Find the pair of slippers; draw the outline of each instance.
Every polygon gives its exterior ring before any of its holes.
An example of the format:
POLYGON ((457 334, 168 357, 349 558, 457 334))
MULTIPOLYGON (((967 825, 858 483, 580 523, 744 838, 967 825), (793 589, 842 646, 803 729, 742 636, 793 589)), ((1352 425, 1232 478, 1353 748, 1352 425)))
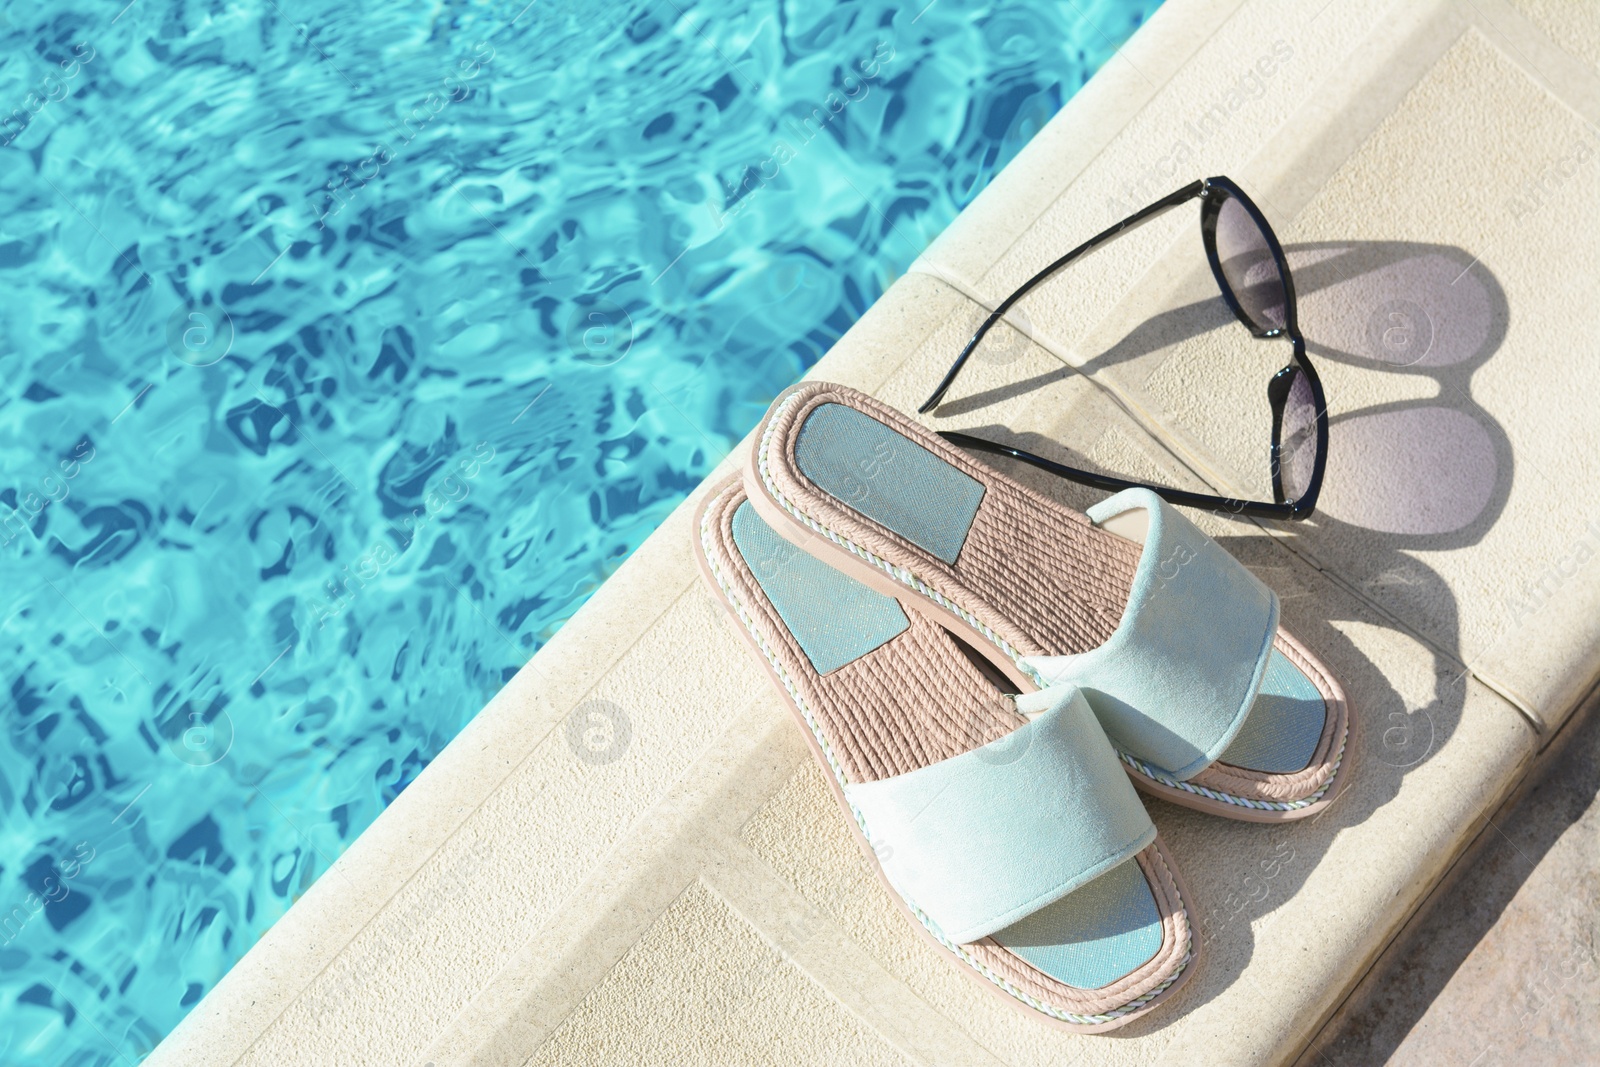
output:
POLYGON ((1325 666, 1280 627, 1277 596, 1171 506, 1147 489, 1127 489, 1080 515, 971 458, 899 412, 854 389, 812 381, 780 394, 764 420, 748 469, 706 498, 697 517, 697 556, 706 577, 795 713, 869 859, 913 923, 984 985, 1029 1013, 1078 1032, 1110 1031, 1150 1011, 1192 975, 1198 950, 1191 897, 1135 790, 1227 818, 1260 821, 1300 819, 1326 808, 1349 776, 1347 699, 1325 666))

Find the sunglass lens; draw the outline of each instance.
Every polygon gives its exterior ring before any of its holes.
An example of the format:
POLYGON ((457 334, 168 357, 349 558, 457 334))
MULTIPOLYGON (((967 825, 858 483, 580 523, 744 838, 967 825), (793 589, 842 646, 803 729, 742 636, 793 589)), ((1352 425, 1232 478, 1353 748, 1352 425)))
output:
POLYGON ((1307 375, 1292 367, 1287 373, 1294 375, 1286 396, 1281 420, 1278 444, 1278 470, 1279 482, 1286 502, 1300 501, 1309 490, 1316 465, 1318 446, 1317 430, 1318 412, 1314 393, 1307 375))
POLYGON ((1215 234, 1217 255, 1224 278, 1246 316, 1259 331, 1284 328, 1287 300, 1286 287, 1265 235, 1248 210, 1235 197, 1229 196, 1223 200, 1218 212, 1215 234))

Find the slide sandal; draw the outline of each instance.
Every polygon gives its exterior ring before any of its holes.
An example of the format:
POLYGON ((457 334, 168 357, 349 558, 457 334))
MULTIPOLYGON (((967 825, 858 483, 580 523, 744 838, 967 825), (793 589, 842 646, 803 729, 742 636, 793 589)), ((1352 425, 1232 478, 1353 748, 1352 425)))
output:
POLYGON ((1021 688, 1072 682, 1081 688, 1136 785, 1152 795, 1223 817, 1262 822, 1304 818, 1328 807, 1349 776, 1349 706, 1344 690, 1321 662, 1279 626, 1277 596, 1168 503, 1147 489, 1126 489, 1081 515, 983 464, 894 409, 848 387, 811 381, 779 395, 763 423, 745 480, 752 504, 775 530, 828 564, 951 629, 1021 688))
POLYGON ((979 982, 1031 1016, 1082 1033, 1124 1026, 1170 996, 1195 969, 1190 910, 1173 863, 1092 712, 1074 686, 1005 696, 986 662, 967 654, 947 629, 822 563, 777 535, 750 503, 737 478, 711 493, 696 517, 696 556, 708 582, 788 704, 875 871, 914 926, 979 982))

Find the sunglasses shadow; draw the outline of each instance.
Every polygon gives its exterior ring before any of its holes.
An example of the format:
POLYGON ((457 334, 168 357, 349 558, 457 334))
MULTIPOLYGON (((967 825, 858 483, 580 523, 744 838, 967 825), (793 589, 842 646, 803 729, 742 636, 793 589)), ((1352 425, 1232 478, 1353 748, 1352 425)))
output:
MULTIPOLYGON (((1509 317, 1504 292, 1484 265, 1454 246, 1407 242, 1307 242, 1284 247, 1293 272, 1301 328, 1310 358, 1392 374, 1433 378, 1439 394, 1430 400, 1397 400, 1331 416, 1329 463, 1316 516, 1318 524, 1338 524, 1380 535, 1392 548, 1451 549, 1477 543, 1498 518, 1509 495, 1514 463, 1508 435, 1471 395, 1470 376, 1501 346, 1509 317)), ((1090 377, 1215 330, 1241 328, 1220 295, 1151 315, 1112 347, 1077 367, 1064 367, 942 403, 940 414, 961 415, 1024 395, 1079 374, 1090 377)), ((1001 430, 999 440, 1020 445, 1017 435, 1001 430)))

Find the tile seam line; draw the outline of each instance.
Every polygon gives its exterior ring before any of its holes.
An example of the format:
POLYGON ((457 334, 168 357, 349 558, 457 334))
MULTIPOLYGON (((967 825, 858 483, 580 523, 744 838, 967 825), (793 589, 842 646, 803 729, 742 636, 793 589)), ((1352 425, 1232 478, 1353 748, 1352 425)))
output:
MULTIPOLYGON (((1474 820, 1477 830, 1447 867, 1444 873, 1429 890, 1386 942, 1357 980, 1329 1012, 1312 1037, 1296 1054, 1290 1067, 1311 1067, 1304 1058, 1327 1034, 1328 1027, 1358 993, 1361 987, 1384 963, 1384 957, 1426 920, 1429 912, 1452 887, 1457 875, 1463 873, 1461 865, 1477 852, 1481 841, 1493 840, 1487 836, 1495 819, 1523 799, 1539 782, 1534 780, 1536 775, 1549 772, 1561 757, 1562 746, 1594 711, 1569 715, 1551 734, 1546 744, 1526 758, 1526 766, 1493 808, 1474 820)), ((1574 706, 1580 710, 1600 697, 1600 682, 1596 682, 1574 706)))
MULTIPOLYGON (((724 879, 729 868, 743 867, 746 873, 756 872, 775 883, 780 893, 790 895, 860 954, 860 958, 878 969, 910 997, 927 1008, 931 1014, 942 1019, 990 1058, 997 1067, 1008 1062, 1002 1053, 993 1048, 959 1020, 942 1011, 905 977, 899 975, 872 949, 865 945, 838 919, 810 897, 743 837, 743 828, 756 819, 772 798, 768 797, 766 802, 743 821, 739 832, 729 843, 729 863, 726 867, 702 870, 697 879, 747 920, 761 938, 780 952, 794 958, 804 975, 838 1003, 853 1017, 860 1019, 882 1037, 881 1030, 849 1005, 844 1005, 834 990, 797 961, 800 953, 784 950, 769 927, 746 916, 733 897, 737 894, 724 879)), ((884 1042, 894 1047, 915 1063, 923 1062, 884 1035, 884 1042)), ((869 870, 874 893, 887 893, 869 870)), ((797 766, 802 773, 812 758, 807 754, 797 766)), ((859 855, 852 844, 852 856, 859 855)), ((935 1061, 926 1067, 940 1067, 935 1061)))
MULTIPOLYGON (((783 959, 839 1010, 917 1067, 938 1067, 937 1061, 929 1061, 903 1046, 902 1041, 885 1034, 882 1028, 845 1001, 832 987, 821 980, 799 961, 798 953, 785 948, 767 927, 749 918, 732 898, 730 891, 707 876, 703 869, 695 880, 748 924, 762 942, 783 959)), ((882 962, 853 940, 849 939, 868 961, 879 968, 909 996, 925 1007, 931 1015, 943 1015, 918 992, 883 966, 882 962)), ((742 862, 761 864, 775 879, 783 877, 742 839, 731 843, 742 862)), ((946 1018, 955 1029, 998 1064, 1005 1061, 953 1020, 946 1018)), ((848 932, 791 886, 791 891, 810 909, 838 932, 848 937, 848 932)))
MULTIPOLYGON (((267 1021, 238 1055, 229 1061, 229 1067, 239 1067, 266 1035, 281 1021, 284 1014, 303 999, 311 985, 327 973, 328 969, 343 955, 346 949, 380 917, 384 909, 408 886, 413 883, 421 872, 456 836, 461 830, 488 802, 515 773, 524 767, 537 751, 560 727, 565 715, 557 718, 547 731, 529 745, 524 755, 505 771, 473 806, 443 835, 443 839, 395 888, 374 911, 341 945, 338 949, 331 952, 328 958, 288 1001, 267 1021)), ((693 591, 694 583, 690 582, 680 592, 626 647, 620 650, 616 656, 601 673, 599 678, 580 695, 574 707, 578 706, 611 672, 618 662, 629 652, 633 650, 657 621, 693 591)), ((493 696, 477 714, 482 714, 494 700, 493 696)), ((348 851, 335 860, 335 865, 347 855, 348 851)), ((676 785, 678 778, 674 778, 672 785, 676 785)), ((635 822, 630 819, 629 828, 635 822)), ((528 662, 537 657, 537 652, 528 662)))
MULTIPOLYGON (((626 959, 643 935, 658 924, 667 911, 697 884, 706 884, 702 875, 696 872, 658 911, 647 913, 646 919, 635 924, 642 936, 632 940, 574 1002, 571 1008, 562 1015, 522 1061, 522 1067, 531 1062, 540 1049, 549 1044, 595 990, 601 986, 626 959)), ((598 869, 622 847, 628 832, 659 811, 674 787, 682 781, 684 775, 679 775, 648 808, 637 816, 588 873, 598 869)), ((468 1031, 456 1025, 491 985, 513 965, 509 962, 502 965, 479 987, 478 991, 437 1030, 433 1038, 434 1044, 452 1028, 463 1035, 468 1031)), ((557 916, 586 885, 588 878, 580 880, 554 911, 557 916)), ((761 698, 762 693, 758 692, 749 697, 740 707, 744 710, 761 698)), ((708 750, 735 726, 736 718, 713 741, 708 750)), ((535 933, 518 945, 519 949, 535 938, 535 933)), ((674 844, 682 835, 681 831, 673 834, 671 839, 674 844)), ((481 1052, 482 1043, 476 1043, 473 1053, 481 1052)))
MULTIPOLYGON (((1140 105, 1129 114, 1118 130, 1108 135, 1093 153, 1085 159, 1069 183, 1030 217, 1026 224, 1018 228, 1013 236, 984 269, 984 275, 990 273, 1027 235, 1054 206, 1065 198, 1090 167, 1109 151, 1124 130, 1154 105, 1161 92, 1170 86, 1173 79, 1193 62, 1195 56, 1223 30, 1243 9, 1248 0, 1232 0, 1232 5, 1225 15, 1214 24, 1206 35, 1198 40, 1194 47, 1179 65, 1171 70, 1160 84, 1154 86, 1141 76, 1139 80, 1150 87, 1140 105)), ((943 270, 931 261, 924 249, 906 270, 933 274, 941 278, 945 277, 943 270)), ((1107 68, 1103 63, 1089 83, 1085 83, 1051 119, 1052 124, 1065 115, 1073 100, 1107 68)), ((1015 166, 1019 157, 1015 157, 984 187, 979 196, 989 191, 1001 174, 1015 166)), ((976 199, 961 211, 951 225, 960 220, 976 203, 976 199)), ((1023 148, 1023 153, 1039 140, 1037 133, 1023 148)), ((1114 55, 1121 54, 1133 38, 1115 51, 1114 55)), ((1162 9, 1172 0, 1163 0, 1162 9)), ((948 227, 935 240, 943 237, 948 227)), ((987 303, 979 301, 988 311, 987 303)), ((1149 25, 1148 20, 1139 30, 1149 25)), ((1136 29, 1134 38, 1140 34, 1136 29)), ((965 291, 964 282, 961 288, 965 291)))
POLYGON ((1542 26, 1532 20, 1520 9, 1506 0, 1455 0, 1455 7, 1468 9, 1461 16, 1544 91, 1593 130, 1599 123, 1583 111, 1557 83, 1558 78, 1552 78, 1524 54, 1516 42, 1518 36, 1539 42, 1540 46, 1560 55, 1562 64, 1568 68, 1561 75, 1582 81, 1591 94, 1600 101, 1600 71, 1575 55, 1542 26), (1509 31, 1502 27, 1502 20, 1513 28, 1509 31))
MULTIPOLYGON (((627 959, 632 948, 636 945, 636 940, 622 951, 603 972, 598 975, 584 996, 580 996, 569 1010, 551 1028, 544 1038, 535 1045, 521 1062, 521 1067, 527 1067, 542 1048, 546 1047, 556 1037, 587 1000, 587 995, 602 986, 627 959)), ((697 876, 681 886, 676 894, 669 899, 659 910, 649 913, 647 922, 640 925, 646 931, 655 927, 672 907, 697 885, 701 885, 701 879, 697 876)), ((453 1025, 462 1012, 458 1011, 446 1025, 453 1025)))
POLYGON ((1538 738, 1544 738, 1551 732, 1523 702, 1505 687, 1463 660, 1462 656, 1445 648, 1431 637, 1419 631, 1369 596, 1339 573, 1324 566, 1313 556, 1299 547, 1292 538, 1283 533, 1263 526, 1264 532, 1301 560, 1366 607, 1401 634, 1411 638, 1461 671, 1460 678, 1470 677, 1487 688, 1512 708, 1527 724, 1538 738))
MULTIPOLYGON (((632 832, 661 810, 677 788, 700 761, 744 719, 749 709, 767 694, 766 685, 760 684, 736 704, 739 710, 686 767, 659 792, 650 805, 629 821, 612 844, 559 901, 550 913, 557 918, 586 886, 594 872, 603 868, 634 836, 632 832)), ((514 963, 509 957, 539 936, 536 930, 503 955, 507 962, 501 963, 454 1014, 437 1027, 425 1052, 440 1040, 514 963)), ((600 976, 530 1053, 524 1065, 546 1044, 587 998, 587 993, 598 987, 627 956, 634 941, 600 976)), ((698 873, 655 914, 638 928, 646 930, 653 926, 678 899, 694 885, 704 881, 698 873)), ((681 830, 673 833, 669 841, 676 843, 684 834, 681 830)), ((706 800, 695 806, 696 813, 702 811, 710 801, 706 800)))
POLYGON ((1560 712, 1561 723, 1553 728, 1542 722, 1532 710, 1525 706, 1524 699, 1509 686, 1482 672, 1476 667, 1463 664, 1463 669, 1472 677, 1513 707, 1526 719, 1540 741, 1541 749, 1550 742, 1574 711, 1586 699, 1596 680, 1593 670, 1590 679, 1584 683, 1583 695, 1579 700, 1560 712))
MULTIPOLYGON (((1231 492, 1221 472, 1199 461, 1205 459, 1198 446, 1186 445, 1141 403, 1113 380, 1102 380, 1100 375, 1086 374, 1064 354, 1067 346, 1045 331, 1031 327, 1027 330, 1020 329, 1007 314, 1001 320, 1078 377, 1088 382, 1110 399, 1180 466, 1215 493, 1225 495, 1231 492)), ((966 282, 952 279, 939 269, 919 270, 915 262, 911 269, 944 282, 962 296, 989 312, 993 312, 992 302, 980 294, 966 282)), ((1155 269, 1170 250, 1170 244, 1145 269, 1145 275, 1155 269)), ((1125 293, 1100 322, 1121 307, 1128 297, 1125 293)))

